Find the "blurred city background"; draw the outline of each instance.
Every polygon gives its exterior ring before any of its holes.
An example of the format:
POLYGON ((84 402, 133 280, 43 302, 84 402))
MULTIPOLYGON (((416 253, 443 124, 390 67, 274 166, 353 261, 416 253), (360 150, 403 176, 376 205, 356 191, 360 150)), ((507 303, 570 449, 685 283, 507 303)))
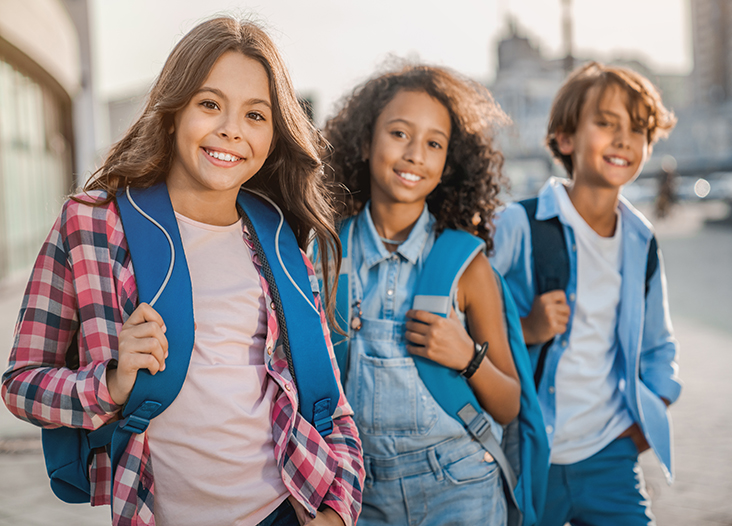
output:
MULTIPOLYGON (((208 0, 0 0, 0 369, 4 370, 12 340, 12 332, 29 269, 66 195, 82 185, 140 112, 146 93, 175 42, 201 19, 220 13, 248 16, 264 24, 280 46, 302 101, 307 102, 318 126, 336 111, 338 99, 394 57, 417 59, 452 67, 487 85, 513 122, 498 133, 511 185, 506 200, 535 193, 550 175, 563 175, 542 146, 551 101, 568 71, 588 60, 610 62, 639 70, 660 88, 665 104, 677 114, 678 124, 668 140, 659 142, 639 179, 623 192, 655 224, 666 267, 672 316, 681 346, 680 373, 686 387, 679 402, 672 407, 676 441, 676 483, 669 488, 650 453, 641 457, 659 525, 732 525, 732 440, 732 381, 732 173, 732 3, 728 0, 616 0, 610 3, 587 0, 431 0, 348 2, 333 0, 270 0, 266 4, 208 0)), ((108 525, 109 510, 62 504, 51 494, 43 468, 38 430, 16 419, 0 403, 0 525, 108 525)))

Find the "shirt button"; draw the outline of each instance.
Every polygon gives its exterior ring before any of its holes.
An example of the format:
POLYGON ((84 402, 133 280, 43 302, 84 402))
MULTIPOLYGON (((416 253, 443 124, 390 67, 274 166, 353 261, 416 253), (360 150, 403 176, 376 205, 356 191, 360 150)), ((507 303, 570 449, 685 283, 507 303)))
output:
POLYGON ((574 293, 571 293, 569 297, 570 301, 570 302, 574 302, 576 297, 574 293))
POLYGON ((562 347, 565 347, 566 348, 568 343, 566 339, 563 339, 561 342, 562 347))
POLYGON ((548 434, 552 434, 553 432, 553 427, 551 425, 547 425, 546 428, 547 435, 548 434))
POLYGON ((245 235, 247 239, 251 239, 251 234, 247 231, 245 231, 245 235))
POLYGON ((388 296, 392 296, 394 293, 393 289, 389 289, 388 291, 387 289, 387 294, 388 296))
POLYGON ((291 388, 290 384, 285 384, 285 388, 288 392, 291 391, 291 388))
POLYGON ((274 310, 275 310, 276 307, 274 301, 271 301, 270 306, 271 309, 274 310))
POLYGON ((550 394, 554 394, 555 392, 555 388, 554 386, 550 386, 548 389, 548 390, 550 394))
POLYGON ((270 344, 267 348, 267 352, 270 356, 272 354, 273 350, 271 345, 270 344))
POLYGON ((572 251, 575 252, 577 251, 576 244, 573 244, 572 247, 572 251))

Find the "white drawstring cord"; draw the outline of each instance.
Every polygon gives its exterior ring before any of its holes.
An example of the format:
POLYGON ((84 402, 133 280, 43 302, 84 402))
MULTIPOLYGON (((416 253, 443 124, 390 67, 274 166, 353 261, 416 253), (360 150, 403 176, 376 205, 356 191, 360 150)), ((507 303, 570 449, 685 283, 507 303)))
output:
POLYGON ((148 304, 153 307, 167 285, 172 274, 175 260, 175 248, 171 237, 162 225, 161 225, 154 219, 146 213, 136 204, 131 195, 129 189, 129 185, 126 188, 126 194, 128 199, 134 208, 142 215, 156 226, 164 233, 169 243, 171 251, 171 258, 169 268, 166 277, 155 295, 148 304))
POLYGON ((268 201, 277 211, 280 217, 280 219, 275 238, 275 246, 276 252, 279 262, 287 277, 314 311, 320 316, 320 313, 313 303, 300 288, 291 276, 284 264, 281 255, 279 245, 279 239, 281 230, 284 223, 284 216, 281 210, 273 200, 263 194, 249 190, 252 193, 268 201))

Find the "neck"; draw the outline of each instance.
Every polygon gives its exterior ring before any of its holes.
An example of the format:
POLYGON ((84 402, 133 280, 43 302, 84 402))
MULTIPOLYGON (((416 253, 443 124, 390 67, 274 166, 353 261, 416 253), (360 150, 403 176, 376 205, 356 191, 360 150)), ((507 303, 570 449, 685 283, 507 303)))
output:
POLYGON ((567 187, 567 192, 571 202, 579 214, 595 232, 604 237, 614 236, 617 219, 616 212, 619 199, 620 188, 606 188, 588 185, 574 181, 567 187))
MULTIPOLYGON (((372 200, 370 207, 371 217, 377 232, 379 236, 396 242, 402 242, 407 239, 414 225, 421 215, 423 208, 423 203, 418 208, 413 204, 391 203, 380 203, 372 200)), ((398 243, 386 243, 385 241, 384 245, 390 252, 394 252, 398 248, 398 243)))
POLYGON ((168 190, 173 208, 178 213, 188 218, 202 223, 219 226, 226 226, 231 225, 240 219, 236 205, 236 200, 238 193, 238 188, 231 191, 196 191, 183 185, 176 184, 174 180, 169 179, 167 182, 168 190))

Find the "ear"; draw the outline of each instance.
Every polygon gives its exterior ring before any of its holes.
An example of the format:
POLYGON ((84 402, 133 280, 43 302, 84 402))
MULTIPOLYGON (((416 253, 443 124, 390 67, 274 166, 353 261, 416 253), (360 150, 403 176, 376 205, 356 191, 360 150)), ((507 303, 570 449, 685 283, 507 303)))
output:
POLYGON ((561 131, 557 131, 555 135, 557 143, 558 148, 561 154, 566 155, 571 155, 574 150, 574 134, 569 134, 561 131))

